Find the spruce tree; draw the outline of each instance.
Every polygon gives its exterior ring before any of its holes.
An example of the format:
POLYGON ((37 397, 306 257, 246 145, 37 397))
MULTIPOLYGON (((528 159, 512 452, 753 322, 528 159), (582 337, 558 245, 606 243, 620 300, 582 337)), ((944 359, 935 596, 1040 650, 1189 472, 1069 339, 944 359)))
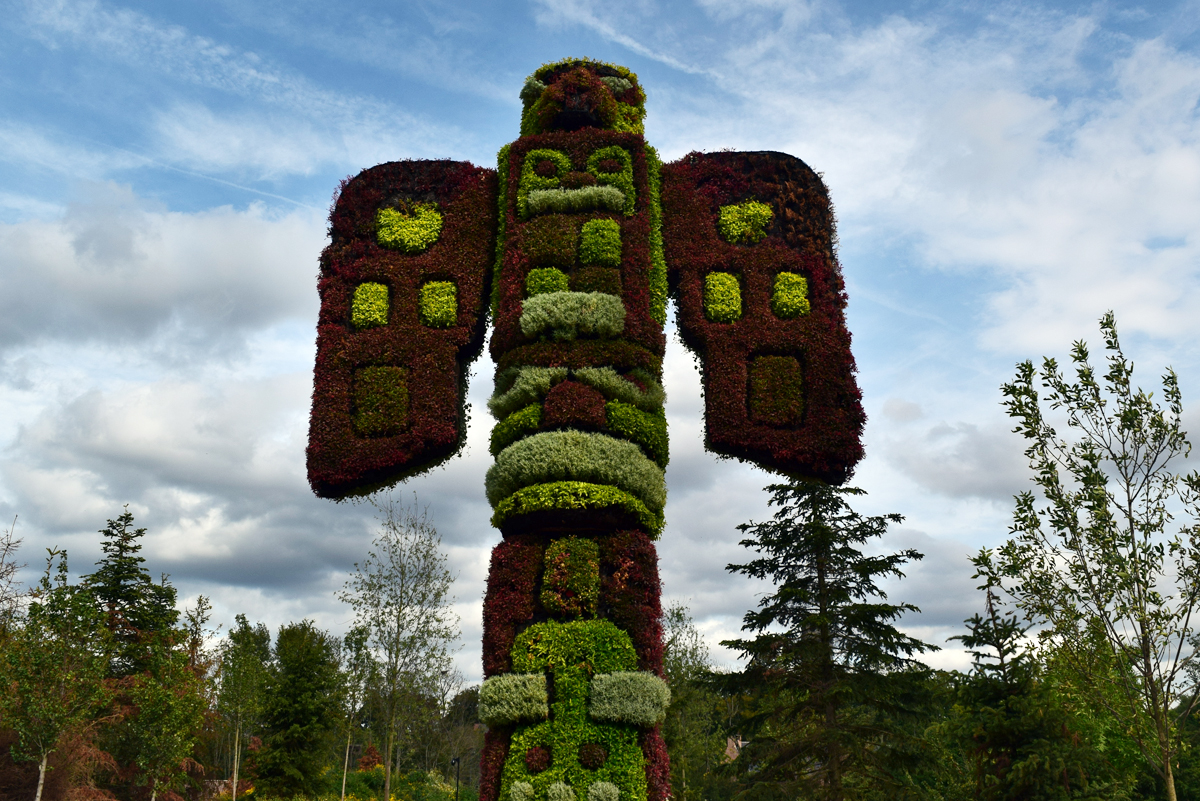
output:
POLYGON ((899 724, 913 708, 913 697, 925 684, 926 669, 913 656, 936 648, 902 633, 893 625, 904 613, 920 611, 912 604, 890 604, 877 582, 889 576, 902 577, 901 566, 923 556, 912 548, 891 555, 867 556, 862 548, 903 518, 894 514, 866 518, 850 508, 846 498, 865 494, 859 489, 795 480, 770 486, 771 505, 779 507, 772 521, 738 526, 750 536, 740 542, 761 556, 745 564, 727 566, 727 570, 774 582, 775 590, 744 616, 743 630, 756 636, 722 643, 747 657, 750 663, 729 682, 731 690, 749 694, 752 700, 749 741, 738 757, 746 798, 810 798, 834 801, 861 795, 868 787, 902 783, 898 769, 906 755, 917 752, 899 724))

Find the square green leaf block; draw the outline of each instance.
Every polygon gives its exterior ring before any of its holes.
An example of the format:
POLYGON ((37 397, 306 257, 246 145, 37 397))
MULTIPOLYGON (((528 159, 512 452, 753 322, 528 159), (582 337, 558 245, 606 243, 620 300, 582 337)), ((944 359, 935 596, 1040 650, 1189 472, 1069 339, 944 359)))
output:
POLYGON ((703 299, 703 307, 706 318, 711 322, 722 323, 731 323, 742 317, 742 303, 740 282, 738 276, 725 272, 712 272, 705 276, 703 299))
POLYGON ((388 288, 384 283, 368 282, 359 285, 355 290, 351 305, 351 320, 353 327, 359 330, 388 324, 389 310, 389 297, 388 288))
POLYGON ((455 284, 449 281, 431 281, 424 284, 420 290, 419 301, 419 320, 424 325, 436 328, 446 328, 454 326, 457 322, 458 309, 457 304, 457 292, 455 284))
POLYGON ((583 224, 579 248, 579 261, 585 265, 596 265, 608 267, 620 266, 622 253, 621 230, 618 222, 611 219, 592 219, 583 224))
POLYGON ((358 436, 370 437, 395 435, 408 426, 409 394, 407 386, 407 372, 405 368, 390 366, 366 366, 355 370, 352 395, 353 406, 352 425, 358 436))
POLYGON ((750 416, 755 421, 778 427, 797 427, 802 421, 804 406, 804 390, 802 368, 797 358, 788 356, 760 356, 751 361, 749 373, 749 396, 748 401, 750 416))

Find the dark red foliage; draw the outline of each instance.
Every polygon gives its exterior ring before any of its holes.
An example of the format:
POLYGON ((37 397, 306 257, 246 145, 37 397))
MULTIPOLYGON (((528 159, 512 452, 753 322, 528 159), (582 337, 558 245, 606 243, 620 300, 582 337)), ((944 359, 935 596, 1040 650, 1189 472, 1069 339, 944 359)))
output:
MULTIPOLYGON (((622 241, 621 288, 626 314, 622 343, 648 351, 660 359, 666 343, 661 325, 650 316, 650 239, 649 188, 644 138, 639 135, 590 128, 576 131, 561 131, 523 137, 512 144, 508 156, 508 183, 502 190, 506 192, 505 236, 498 289, 499 306, 490 347, 494 360, 511 362, 512 350, 531 341, 522 334, 519 324, 528 271, 554 262, 569 272, 573 269, 575 242, 567 236, 587 220, 598 218, 614 219, 620 224, 622 241), (576 171, 585 171, 588 157, 597 150, 615 144, 631 153, 636 200, 633 216, 604 211, 567 215, 542 215, 523 222, 517 214, 517 197, 524 155, 532 150, 546 148, 566 153, 576 171)), ((544 343, 552 353, 567 352, 577 343, 544 343)), ((587 366, 606 365, 609 361, 591 361, 587 366)), ((543 361, 522 360, 515 363, 539 364, 543 361)))
POLYGON ((382 764, 383 764, 382 756, 374 744, 370 742, 364 750, 363 754, 358 761, 358 769, 361 771, 369 771, 382 764))
POLYGON ((546 396, 543 407, 542 428, 570 427, 581 429, 603 429, 606 424, 606 400, 600 392, 593 388, 576 381, 563 381, 552 388, 546 396))
POLYGON ((664 168, 662 190, 664 251, 679 304, 679 325, 684 340, 701 358, 705 389, 707 445, 713 451, 753 461, 773 469, 839 484, 847 479, 862 455, 861 435, 865 421, 844 314, 845 288, 833 251, 833 218, 827 192, 819 177, 800 160, 782 153, 693 153, 664 168), (790 356, 798 361, 804 389, 803 412, 797 415, 769 415, 756 420, 749 411, 749 365, 757 356, 790 356), (719 206, 755 199, 771 206, 775 215, 766 239, 754 246, 730 245, 719 238, 716 225, 719 206), (731 323, 709 323, 702 310, 705 275, 716 270, 739 274, 743 288, 743 318, 731 323), (774 276, 783 270, 806 276, 812 312, 790 320, 777 319, 770 307, 774 276))
POLYGON ((549 768, 551 763, 551 753, 549 749, 543 746, 537 746, 529 749, 525 752, 524 760, 527 770, 532 774, 539 773, 549 768))
POLYGON ((383 164, 362 172, 343 187, 330 218, 331 243, 322 254, 319 287, 321 299, 308 452, 309 481, 317 496, 338 498, 386 485, 444 460, 460 448, 465 434, 464 389, 467 367, 482 347, 488 283, 494 254, 497 182, 494 173, 460 161, 406 161, 383 164), (408 425, 391 436, 361 437, 353 432, 353 378, 356 368, 372 365, 397 366, 408 369, 408 425), (379 246, 374 239, 376 210, 402 202, 437 202, 443 215, 442 237, 427 251, 414 257, 379 246), (458 324, 449 328, 429 328, 419 323, 417 309, 420 285, 429 280, 450 280, 457 286, 458 324), (381 282, 390 288, 390 324, 357 332, 349 322, 354 289, 363 282, 381 282))
POLYGON ((644 369, 657 376, 661 374, 661 357, 631 343, 620 341, 579 340, 571 342, 544 342, 530 344, 508 351, 497 360, 497 371, 520 365, 557 366, 572 368, 604 366, 610 366, 617 370, 644 369))
POLYGON ((597 770, 602 767, 608 758, 608 751, 603 745, 596 743, 588 743, 580 746, 578 754, 579 761, 582 766, 590 770, 597 770))
POLYGON ((483 609, 483 669, 486 677, 511 670, 511 650, 516 634, 533 620, 538 608, 539 579, 543 568, 544 542, 534 534, 504 540, 493 549, 483 609))
POLYGON ((663 652, 661 621, 661 591, 655 546, 647 534, 639 530, 618 531, 609 536, 598 539, 601 553, 601 588, 600 593, 601 615, 629 633, 638 656, 640 670, 651 671, 662 677, 663 652))
POLYGON ((646 772, 648 788, 647 801, 667 801, 671 796, 669 773, 670 765, 668 752, 659 727, 655 727, 640 735, 640 743, 646 759, 646 772))
POLYGON ((479 795, 479 801, 498 801, 501 784, 501 778, 504 765, 508 755, 511 734, 507 729, 498 731, 488 731, 485 735, 484 744, 481 755, 481 765, 479 795))

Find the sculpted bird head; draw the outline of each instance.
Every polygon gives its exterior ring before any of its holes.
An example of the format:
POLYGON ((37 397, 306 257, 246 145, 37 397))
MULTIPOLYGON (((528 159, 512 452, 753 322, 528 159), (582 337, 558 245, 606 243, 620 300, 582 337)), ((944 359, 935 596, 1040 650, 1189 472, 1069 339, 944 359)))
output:
POLYGON ((543 66, 528 78, 521 92, 523 107, 521 136, 556 131, 572 131, 587 128, 642 134, 645 97, 638 83, 636 75, 624 67, 585 59, 569 59, 543 66))

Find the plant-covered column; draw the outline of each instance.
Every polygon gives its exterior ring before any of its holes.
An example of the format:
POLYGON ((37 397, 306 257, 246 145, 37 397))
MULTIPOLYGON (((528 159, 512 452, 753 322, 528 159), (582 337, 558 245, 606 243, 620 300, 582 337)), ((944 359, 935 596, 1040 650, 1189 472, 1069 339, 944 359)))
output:
POLYGON ((844 319, 844 290, 834 251, 833 214, 822 181, 797 158, 778 153, 693 154, 665 167, 643 137, 644 95, 636 76, 624 67, 571 58, 540 68, 525 82, 520 138, 501 149, 495 173, 458 162, 401 161, 371 168, 343 185, 331 217, 331 243, 322 256, 322 302, 308 459, 310 482, 318 495, 335 498, 370 492, 449 458, 465 440, 465 379, 491 316, 495 387, 487 407, 496 420, 485 490, 503 540, 494 550, 484 606, 484 681, 480 713, 490 727, 483 759, 480 801, 662 801, 669 796, 667 755, 658 728, 670 697, 662 675, 660 590, 654 542, 664 529, 668 448, 662 373, 668 295, 676 290, 681 335, 701 360, 706 399, 706 438, 710 449, 792 474, 839 483, 861 456, 863 416, 844 319))

